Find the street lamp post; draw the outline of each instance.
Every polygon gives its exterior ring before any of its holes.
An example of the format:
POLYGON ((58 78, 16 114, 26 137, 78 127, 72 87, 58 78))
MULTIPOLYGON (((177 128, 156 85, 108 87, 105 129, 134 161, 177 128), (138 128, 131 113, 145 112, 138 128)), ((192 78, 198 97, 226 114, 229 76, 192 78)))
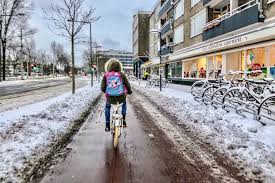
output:
POLYGON ((157 29, 153 29, 149 31, 152 33, 158 34, 160 43, 159 44, 160 49, 159 50, 159 54, 160 64, 159 71, 160 83, 159 87, 160 85, 160 91, 162 91, 162 68, 161 67, 162 61, 161 46, 161 31, 157 29))
POLYGON ((93 52, 92 47, 92 21, 81 21, 73 20, 70 19, 66 21, 73 22, 77 22, 86 24, 90 24, 90 43, 89 41, 90 45, 90 58, 91 60, 90 59, 91 64, 90 62, 91 66, 91 87, 93 87, 93 74, 92 67, 93 55, 92 50, 93 52))

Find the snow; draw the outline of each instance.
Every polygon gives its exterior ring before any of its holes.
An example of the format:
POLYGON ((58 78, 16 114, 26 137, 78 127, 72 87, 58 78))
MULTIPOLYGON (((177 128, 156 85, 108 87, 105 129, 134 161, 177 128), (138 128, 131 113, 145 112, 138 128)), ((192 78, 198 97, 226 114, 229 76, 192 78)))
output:
POLYGON ((215 108, 196 101, 194 99, 190 92, 188 92, 189 86, 177 86, 173 85, 169 88, 164 88, 160 94, 159 88, 146 88, 144 83, 132 82, 134 88, 150 98, 178 119, 177 123, 185 124, 190 131, 200 137, 201 140, 214 146, 219 152, 232 160, 240 167, 244 167, 243 173, 247 177, 257 180, 264 180, 268 182, 275 182, 275 124, 270 123, 266 126, 262 126, 258 121, 254 120, 252 115, 249 115, 245 118, 232 111, 228 113, 221 108, 215 109, 215 108))
POLYGON ((84 111, 93 100, 101 94, 98 84, 92 88, 89 85, 78 90, 75 95, 67 94, 38 103, 21 107, 17 109, 0 113, 0 182, 21 182, 20 177, 20 173, 32 159, 42 156, 46 151, 50 143, 54 141, 70 127, 73 121, 78 118, 80 114, 84 111))

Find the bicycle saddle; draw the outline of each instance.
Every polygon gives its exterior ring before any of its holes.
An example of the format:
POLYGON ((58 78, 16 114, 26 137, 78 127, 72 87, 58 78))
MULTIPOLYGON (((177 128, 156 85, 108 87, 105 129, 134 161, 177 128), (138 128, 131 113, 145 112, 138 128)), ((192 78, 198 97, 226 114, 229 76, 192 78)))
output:
POLYGON ((244 74, 244 72, 242 71, 237 71, 234 73, 239 74, 244 74))
POLYGON ((229 71, 228 75, 229 73, 229 75, 233 75, 237 73, 233 71, 229 71))
POLYGON ((250 82, 254 82, 254 79, 251 79, 245 78, 245 81, 250 82))
POLYGON ((262 85, 267 84, 267 82, 263 80, 254 80, 254 83, 259 84, 264 84, 262 85))
POLYGON ((258 74, 258 73, 262 73, 262 70, 253 70, 255 71, 251 71, 251 73, 258 74))
POLYGON ((272 78, 264 78, 263 80, 267 82, 267 83, 271 83, 275 80, 272 78))

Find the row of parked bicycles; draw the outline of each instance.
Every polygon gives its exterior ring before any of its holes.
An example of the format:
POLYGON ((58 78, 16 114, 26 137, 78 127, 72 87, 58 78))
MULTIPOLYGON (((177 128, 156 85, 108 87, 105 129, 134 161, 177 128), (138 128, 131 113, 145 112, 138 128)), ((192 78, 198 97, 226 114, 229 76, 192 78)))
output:
POLYGON ((256 71, 244 72, 242 71, 230 72, 227 74, 221 74, 218 79, 211 81, 210 80, 198 81, 192 85, 191 92, 195 100, 203 102, 207 105, 213 105, 216 109, 220 107, 228 112, 233 109, 238 114, 242 116, 246 117, 246 113, 253 114, 254 118, 260 122, 265 125, 270 121, 275 121, 275 84, 274 79, 270 78, 266 78, 261 80, 250 79, 254 76, 262 73, 261 69, 256 71), (235 79, 237 75, 240 79, 235 79))
MULTIPOLYGON (((145 86, 146 88, 150 88, 159 87, 160 85, 160 78, 158 77, 150 77, 147 81, 145 86)), ((168 88, 170 83, 171 83, 170 81, 164 78, 163 77, 161 83, 163 88, 168 88)))

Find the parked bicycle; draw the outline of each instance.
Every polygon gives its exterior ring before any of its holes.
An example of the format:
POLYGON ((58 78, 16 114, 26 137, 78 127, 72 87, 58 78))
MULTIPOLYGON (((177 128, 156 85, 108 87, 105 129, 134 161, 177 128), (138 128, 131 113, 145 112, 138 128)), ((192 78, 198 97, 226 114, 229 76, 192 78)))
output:
POLYGON ((210 104, 216 108, 221 107, 225 110, 229 112, 229 108, 235 110, 237 114, 241 115, 246 117, 245 112, 253 114, 255 118, 261 122, 264 126, 266 124, 262 119, 275 120, 275 86, 274 79, 267 78, 262 80, 256 80, 249 78, 249 76, 258 74, 263 71, 256 71, 246 72, 238 71, 236 72, 231 72, 226 75, 221 78, 211 82, 207 80, 195 82, 191 88, 191 92, 195 100, 202 102, 206 104, 210 104), (225 79, 224 77, 231 76, 230 80, 225 79), (235 75, 240 76, 240 78, 235 79, 235 75), (246 75, 245 79, 243 79, 243 75, 246 75))

